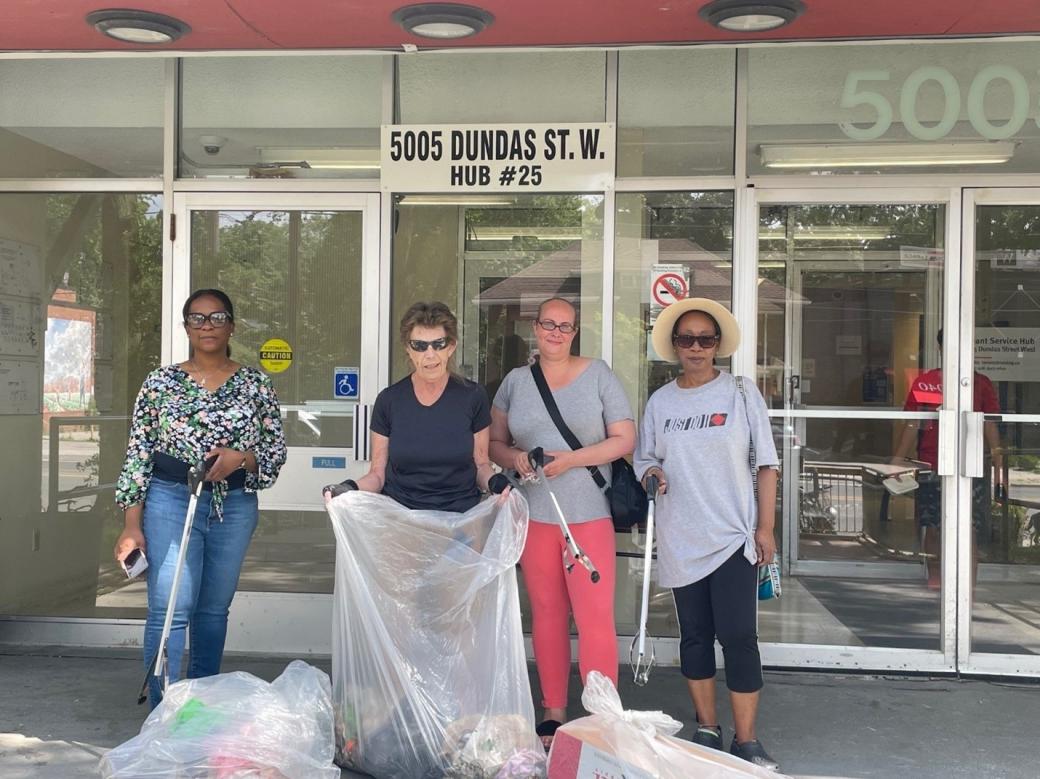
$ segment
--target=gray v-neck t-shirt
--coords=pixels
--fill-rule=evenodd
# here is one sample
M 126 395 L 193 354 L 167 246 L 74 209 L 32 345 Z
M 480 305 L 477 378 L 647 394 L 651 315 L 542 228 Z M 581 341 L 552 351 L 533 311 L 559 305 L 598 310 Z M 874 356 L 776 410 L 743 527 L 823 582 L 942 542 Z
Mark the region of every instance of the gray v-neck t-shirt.
M 704 579 L 740 548 L 750 563 L 758 562 L 754 539 L 757 517 L 749 459 L 750 442 L 753 434 L 757 468 L 779 466 L 765 402 L 754 383 L 745 377 L 743 382 L 747 397 L 747 412 L 733 376 L 724 372 L 701 387 L 683 389 L 674 380 L 656 391 L 649 400 L 644 414 L 634 460 L 635 471 L 641 478 L 652 465 L 663 468 L 669 491 L 657 501 L 656 516 L 660 586 L 676 588 Z
M 593 359 L 582 373 L 569 384 L 552 392 L 562 418 L 584 447 L 605 441 L 607 425 L 634 418 L 622 384 L 603 360 Z M 509 430 L 515 446 L 526 451 L 539 446 L 546 451 L 566 451 L 571 449 L 548 414 L 528 365 L 508 372 L 494 399 L 493 405 L 507 414 Z M 608 501 L 585 467 L 575 467 L 550 480 L 550 486 L 569 524 L 578 524 L 610 516 Z M 539 483 L 527 482 L 522 489 L 528 501 L 531 521 L 549 523 L 557 522 L 555 510 L 545 486 Z M 611 477 L 610 465 L 599 468 L 608 485 Z

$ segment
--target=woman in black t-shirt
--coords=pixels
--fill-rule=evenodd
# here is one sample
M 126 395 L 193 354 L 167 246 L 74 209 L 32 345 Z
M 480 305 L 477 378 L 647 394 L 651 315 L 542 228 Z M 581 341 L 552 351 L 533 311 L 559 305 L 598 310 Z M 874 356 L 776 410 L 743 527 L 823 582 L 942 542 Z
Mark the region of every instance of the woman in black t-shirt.
M 478 503 L 482 489 L 500 493 L 506 486 L 506 477 L 493 474 L 488 453 L 490 416 L 489 402 L 484 389 L 452 372 L 452 358 L 457 345 L 457 320 L 445 303 L 413 303 L 401 321 L 400 334 L 413 368 L 411 374 L 380 392 L 374 406 L 371 428 L 371 464 L 368 472 L 355 481 L 350 479 L 323 489 L 326 500 L 345 491 L 355 489 L 385 494 L 410 509 L 465 512 Z

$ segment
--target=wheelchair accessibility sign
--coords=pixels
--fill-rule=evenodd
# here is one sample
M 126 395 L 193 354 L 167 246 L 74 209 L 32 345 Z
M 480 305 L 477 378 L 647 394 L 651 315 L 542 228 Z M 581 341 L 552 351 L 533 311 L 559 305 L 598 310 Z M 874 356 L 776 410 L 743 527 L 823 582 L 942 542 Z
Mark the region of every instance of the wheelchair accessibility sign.
M 336 367 L 334 370 L 334 390 L 333 395 L 334 399 L 355 400 L 359 399 L 359 368 L 355 367 Z

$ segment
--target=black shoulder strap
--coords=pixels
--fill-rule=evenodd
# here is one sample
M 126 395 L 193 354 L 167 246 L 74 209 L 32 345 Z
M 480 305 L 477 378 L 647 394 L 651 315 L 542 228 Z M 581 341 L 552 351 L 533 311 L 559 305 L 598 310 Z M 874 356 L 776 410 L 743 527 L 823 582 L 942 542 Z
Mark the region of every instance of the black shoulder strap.
M 582 448 L 582 444 L 565 423 L 549 388 L 540 365 L 537 359 L 531 366 L 531 372 L 537 388 L 550 417 L 569 446 L 575 450 Z M 603 490 L 606 486 L 606 481 L 599 469 L 594 466 L 586 466 L 596 484 Z

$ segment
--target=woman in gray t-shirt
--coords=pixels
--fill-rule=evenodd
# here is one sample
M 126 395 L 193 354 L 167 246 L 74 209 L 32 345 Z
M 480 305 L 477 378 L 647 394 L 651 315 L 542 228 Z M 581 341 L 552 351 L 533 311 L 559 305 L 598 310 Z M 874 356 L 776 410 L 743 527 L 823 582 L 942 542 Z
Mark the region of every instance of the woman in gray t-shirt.
M 672 304 L 656 320 L 652 337 L 655 351 L 663 360 L 681 363 L 682 375 L 650 396 L 643 418 L 634 469 L 643 478 L 657 474 L 662 492 L 657 509 L 659 582 L 673 590 L 680 630 L 680 662 L 700 723 L 692 741 L 720 750 L 724 747 L 715 707 L 715 639 L 722 645 L 735 727 L 730 753 L 764 767 L 777 767 L 755 736 L 755 722 L 762 675 L 757 636 L 757 566 L 771 562 L 776 549 L 773 533 L 778 460 L 763 399 L 752 381 L 721 372 L 714 367 L 715 356 L 731 356 L 740 341 L 739 326 L 729 311 L 713 301 L 695 297 Z M 753 440 L 758 487 L 756 498 L 749 460 Z
M 543 302 L 533 327 L 539 350 L 539 364 L 563 419 L 584 447 L 572 451 L 547 412 L 528 365 L 512 370 L 495 395 L 492 410 L 490 456 L 498 465 L 528 475 L 531 471 L 526 452 L 540 446 L 554 459 L 543 467 L 574 537 L 602 574 L 598 583 L 592 583 L 588 572 L 578 565 L 568 574 L 564 568 L 564 540 L 548 492 L 541 483 L 527 483 L 522 487 L 530 505 L 530 520 L 527 539 L 520 562 L 532 610 L 532 639 L 546 713 L 537 731 L 547 745 L 556 729 L 566 719 L 567 687 L 571 665 L 569 615 L 573 613 L 579 636 L 579 667 L 583 679 L 594 669 L 617 682 L 618 662 L 614 619 L 615 549 L 614 528 L 606 498 L 586 466 L 598 466 L 608 484 L 610 480 L 610 462 L 633 451 L 636 433 L 632 412 L 620 382 L 604 362 L 570 354 L 576 331 L 577 312 L 570 302 L 556 298 Z

